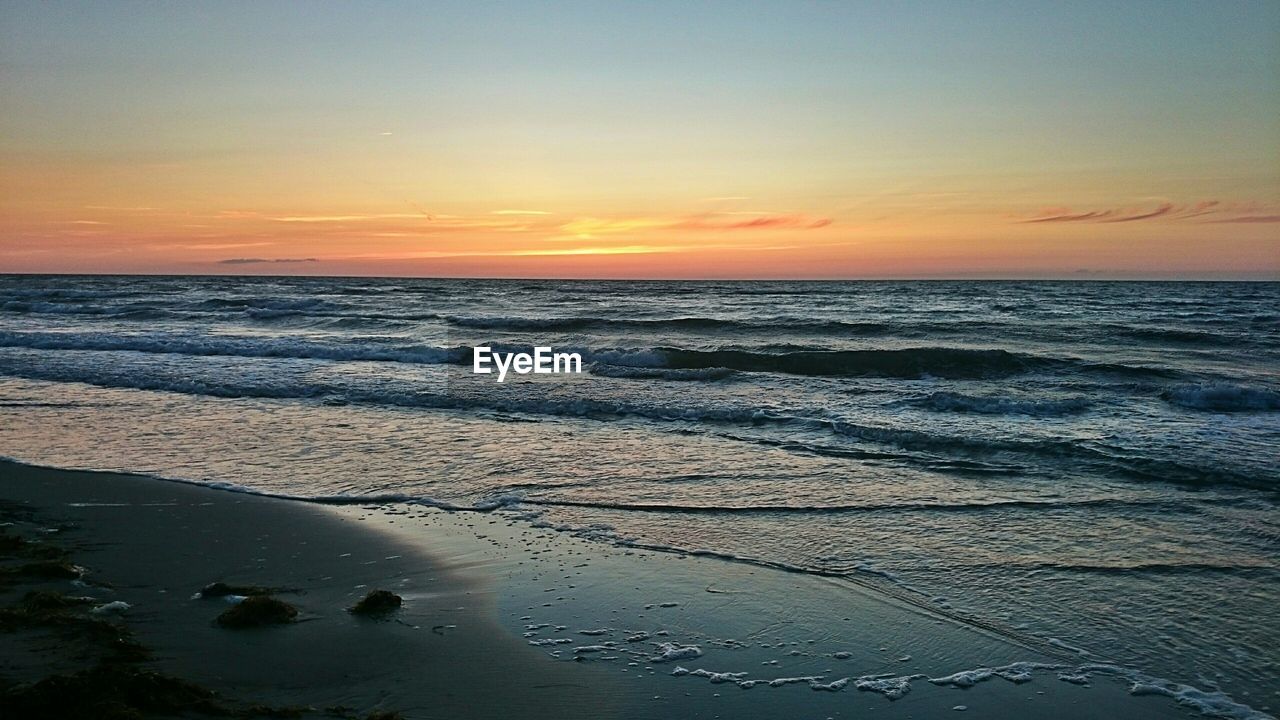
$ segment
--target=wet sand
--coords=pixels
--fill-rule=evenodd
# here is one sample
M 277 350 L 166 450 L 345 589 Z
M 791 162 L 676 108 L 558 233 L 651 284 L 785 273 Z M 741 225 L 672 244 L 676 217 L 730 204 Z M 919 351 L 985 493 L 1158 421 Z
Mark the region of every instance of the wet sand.
M 1200 716 L 1165 696 L 1129 694 L 1130 680 L 1094 672 L 1086 686 L 1058 679 L 1059 670 L 1035 669 L 1025 683 L 994 675 L 962 688 L 928 679 L 1022 662 L 1064 666 L 1086 662 L 842 581 L 708 558 L 612 546 L 541 528 L 502 514 L 452 513 L 419 506 L 327 506 L 261 497 L 129 475 L 53 470 L 1 463 L 0 499 L 24 511 L 12 527 L 31 533 L 61 526 L 47 537 L 69 549 L 89 581 L 112 586 L 75 588 L 63 579 L 49 586 L 131 605 L 120 619 L 153 654 L 147 666 L 200 684 L 241 702 L 323 708 L 400 711 L 405 718 L 557 717 L 628 718 L 844 717 L 1151 718 Z M 298 607 L 299 617 L 286 626 L 231 631 L 213 622 L 227 601 L 192 597 L 203 586 L 216 581 L 293 589 L 275 595 Z M 35 638 L 8 638 L 0 646 L 0 675 L 23 683 L 74 665 L 59 645 Z M 386 621 L 354 617 L 345 610 L 374 587 L 403 595 L 404 606 Z M 911 678 L 899 698 L 881 688 L 858 688 L 875 676 Z M 13 604 L 26 587 L 0 593 L 0 603 Z

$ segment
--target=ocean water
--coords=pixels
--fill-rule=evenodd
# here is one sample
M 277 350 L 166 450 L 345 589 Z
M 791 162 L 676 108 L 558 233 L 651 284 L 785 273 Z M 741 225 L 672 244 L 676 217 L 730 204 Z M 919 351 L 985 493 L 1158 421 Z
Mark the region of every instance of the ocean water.
M 0 276 L 0 455 L 61 467 L 127 470 L 245 490 L 332 502 L 390 499 L 502 514 L 605 542 L 709 554 L 801 572 L 837 575 L 1011 638 L 1054 647 L 1088 661 L 1119 663 L 1261 707 L 1276 706 L 1280 668 L 1280 283 L 938 282 L 593 282 L 271 278 Z M 582 353 L 587 371 L 579 375 L 473 375 L 470 347 L 481 344 L 509 351 L 541 345 Z

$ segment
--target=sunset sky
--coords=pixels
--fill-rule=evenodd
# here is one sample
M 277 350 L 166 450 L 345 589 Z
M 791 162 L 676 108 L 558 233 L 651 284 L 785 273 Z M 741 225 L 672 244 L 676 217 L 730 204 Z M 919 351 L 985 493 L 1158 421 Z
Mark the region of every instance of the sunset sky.
M 570 277 L 1280 277 L 1280 2 L 1240 2 L 442 3 L 168 3 L 7 1 L 0 8 L 0 272 L 81 272 Z

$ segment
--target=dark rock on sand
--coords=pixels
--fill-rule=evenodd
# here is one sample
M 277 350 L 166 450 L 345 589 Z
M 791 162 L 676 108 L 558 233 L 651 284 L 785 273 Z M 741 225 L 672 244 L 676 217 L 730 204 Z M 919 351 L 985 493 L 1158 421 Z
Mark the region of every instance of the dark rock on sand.
M 354 614 L 369 616 L 383 615 L 401 607 L 403 601 L 401 597 L 389 591 L 383 590 L 373 590 L 348 611 Z
M 216 622 L 220 625 L 229 628 L 244 628 L 292 622 L 297 614 L 296 608 L 275 598 L 263 594 L 249 597 L 219 615 Z

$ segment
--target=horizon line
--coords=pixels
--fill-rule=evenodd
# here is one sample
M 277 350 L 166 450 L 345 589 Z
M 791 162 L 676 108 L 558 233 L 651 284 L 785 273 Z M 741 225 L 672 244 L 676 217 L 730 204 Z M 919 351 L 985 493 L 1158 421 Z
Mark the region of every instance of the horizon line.
M 153 272 L 18 272 L 0 271 L 0 277 L 155 277 L 257 279 L 316 279 L 471 281 L 553 282 L 786 282 L 1004 282 L 1169 282 L 1280 283 L 1280 273 L 1270 277 L 1244 276 L 1153 276 L 1131 275 L 1105 276 L 1086 273 L 1039 276 L 950 275 L 908 276 L 783 277 L 575 277 L 378 275 L 268 274 Z

